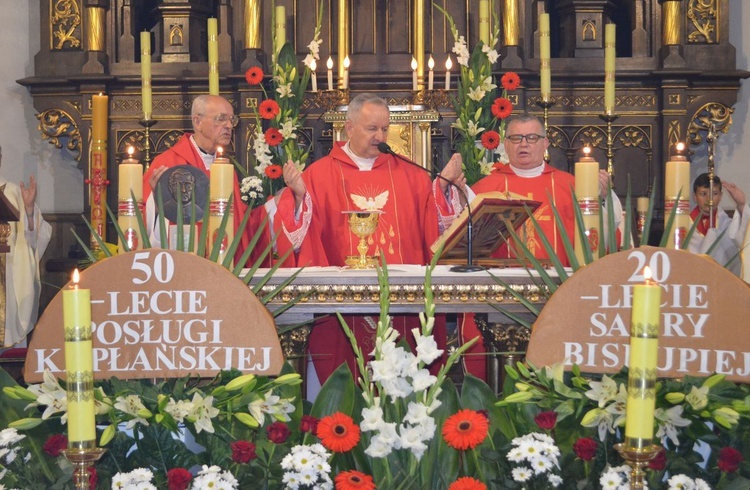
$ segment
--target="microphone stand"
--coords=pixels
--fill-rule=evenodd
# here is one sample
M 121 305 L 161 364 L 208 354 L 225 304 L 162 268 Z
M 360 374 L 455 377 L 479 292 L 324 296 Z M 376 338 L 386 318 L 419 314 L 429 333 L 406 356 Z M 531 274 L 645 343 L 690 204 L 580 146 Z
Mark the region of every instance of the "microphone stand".
M 450 272 L 476 272 L 486 270 L 486 267 L 473 264 L 473 216 L 470 201 L 466 192 L 450 180 L 437 173 L 436 176 L 458 191 L 464 198 L 466 202 L 467 214 L 467 264 L 463 265 L 456 265 L 450 268 Z M 393 151 L 388 143 L 382 142 L 378 144 L 378 148 L 381 153 L 385 153 L 416 167 L 432 176 L 432 172 L 408 158 Z

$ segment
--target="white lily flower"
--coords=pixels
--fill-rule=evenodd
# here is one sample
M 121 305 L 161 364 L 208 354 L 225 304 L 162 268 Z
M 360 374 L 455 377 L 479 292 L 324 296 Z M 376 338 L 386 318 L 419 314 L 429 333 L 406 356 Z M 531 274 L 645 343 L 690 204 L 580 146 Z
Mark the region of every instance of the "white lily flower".
M 682 417 L 683 409 L 682 405 L 677 405 L 668 409 L 658 408 L 655 410 L 654 415 L 657 421 L 658 429 L 656 436 L 660 438 L 664 436 L 668 437 L 676 447 L 680 444 L 676 427 L 685 427 L 690 425 L 691 421 Z

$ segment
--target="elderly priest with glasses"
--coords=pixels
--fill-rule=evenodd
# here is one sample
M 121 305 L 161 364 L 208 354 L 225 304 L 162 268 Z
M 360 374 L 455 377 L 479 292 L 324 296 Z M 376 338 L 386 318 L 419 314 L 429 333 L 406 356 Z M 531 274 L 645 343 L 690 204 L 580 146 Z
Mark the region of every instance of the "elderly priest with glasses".
M 542 122 L 534 116 L 527 114 L 519 114 L 508 119 L 504 144 L 509 160 L 509 165 L 496 165 L 494 172 L 472 185 L 472 190 L 477 194 L 496 191 L 513 193 L 541 203 L 533 215 L 542 231 L 554 249 L 555 253 L 564 265 L 570 265 L 563 245 L 562 234 L 555 219 L 552 206 L 556 208 L 564 223 L 564 231 L 572 242 L 575 230 L 573 189 L 575 182 L 574 176 L 545 163 L 544 158 L 545 151 L 549 145 Z M 548 259 L 548 255 L 531 220 L 527 220 L 518 234 L 535 258 Z M 608 192 L 612 194 L 613 210 L 616 228 L 622 219 L 622 208 L 618 198 L 611 189 L 610 175 L 604 170 L 599 170 L 599 194 L 602 199 L 606 198 Z M 470 356 L 467 360 L 467 368 L 477 376 L 484 377 L 484 356 Z M 494 251 L 492 256 L 498 258 L 515 258 L 516 254 L 513 248 L 503 244 Z M 462 331 L 463 338 L 471 338 L 479 334 L 472 321 L 465 321 Z M 476 344 L 469 353 L 477 354 L 483 350 L 481 344 Z
M 221 96 L 209 95 L 199 95 L 194 99 L 191 110 L 191 118 L 193 133 L 186 132 L 171 148 L 156 157 L 143 178 L 144 199 L 146 203 L 146 225 L 149 230 L 149 236 L 152 246 L 160 248 L 160 228 L 153 191 L 156 187 L 160 177 L 170 168 L 180 165 L 186 165 L 197 168 L 208 176 L 219 147 L 226 148 L 230 146 L 233 130 L 239 122 L 239 117 L 235 115 L 231 104 Z M 241 244 L 235 256 L 235 260 L 240 257 L 264 217 L 264 208 L 260 207 L 254 211 L 246 230 L 243 230 Z M 247 208 L 241 198 L 237 177 L 235 174 L 233 200 L 232 200 L 235 237 Z M 269 230 L 264 230 L 264 238 L 260 241 L 268 243 L 270 235 Z M 256 250 L 262 250 L 261 246 L 256 246 Z

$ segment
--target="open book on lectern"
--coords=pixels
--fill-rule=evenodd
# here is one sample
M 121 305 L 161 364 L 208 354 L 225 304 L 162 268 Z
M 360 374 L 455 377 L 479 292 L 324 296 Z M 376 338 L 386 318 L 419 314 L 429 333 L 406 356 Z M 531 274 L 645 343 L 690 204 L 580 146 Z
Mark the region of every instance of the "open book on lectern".
M 499 261 L 490 258 L 492 252 L 507 240 L 512 241 L 507 228 L 518 229 L 529 216 L 526 207 L 532 212 L 542 204 L 538 201 L 534 201 L 516 193 L 496 191 L 477 195 L 471 202 L 471 208 L 473 220 L 473 246 L 475 263 L 489 265 Z M 468 210 L 466 206 L 449 228 L 432 244 L 431 249 L 434 254 L 443 244 L 443 252 L 439 262 L 454 264 L 467 262 L 467 244 Z

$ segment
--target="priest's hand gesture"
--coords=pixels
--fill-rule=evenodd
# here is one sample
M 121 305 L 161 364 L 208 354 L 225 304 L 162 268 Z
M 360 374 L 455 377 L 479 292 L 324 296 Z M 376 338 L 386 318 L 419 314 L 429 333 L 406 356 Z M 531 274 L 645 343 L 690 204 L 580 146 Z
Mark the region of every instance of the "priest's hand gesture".
M 741 216 L 746 203 L 746 197 L 743 191 L 736 185 L 730 182 L 722 181 L 722 186 L 736 203 L 736 210 Z
M 465 205 L 466 181 L 462 166 L 462 159 L 460 153 L 455 153 L 444 167 L 440 174 L 443 178 L 439 179 L 439 184 L 443 193 L 446 193 L 448 186 L 448 181 L 452 182 L 456 186 L 463 191 L 460 195 L 461 202 Z
M 284 181 L 293 194 L 295 199 L 295 208 L 299 208 L 304 200 L 304 197 L 307 191 L 302 175 L 292 160 L 288 160 L 283 169 L 283 175 Z

